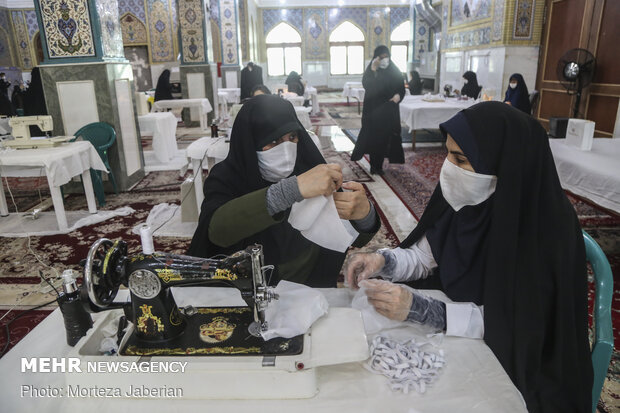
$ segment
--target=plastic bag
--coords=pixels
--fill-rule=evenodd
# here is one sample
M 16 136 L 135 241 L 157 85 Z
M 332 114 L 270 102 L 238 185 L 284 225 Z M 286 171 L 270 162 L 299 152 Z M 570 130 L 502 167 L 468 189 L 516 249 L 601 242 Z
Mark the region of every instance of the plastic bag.
M 279 282 L 275 289 L 275 293 L 279 295 L 279 299 L 270 302 L 265 312 L 266 320 L 268 324 L 268 330 L 261 333 L 262 337 L 267 340 L 277 337 L 290 338 L 307 332 L 315 321 L 327 313 L 329 307 L 326 299 L 320 291 L 307 286 L 283 280 Z

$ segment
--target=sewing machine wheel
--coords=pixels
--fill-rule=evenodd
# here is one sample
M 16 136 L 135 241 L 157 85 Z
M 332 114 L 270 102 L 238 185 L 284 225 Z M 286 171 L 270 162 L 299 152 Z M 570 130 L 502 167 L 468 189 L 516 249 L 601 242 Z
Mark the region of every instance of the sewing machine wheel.
M 116 263 L 119 254 L 126 250 L 126 243 L 119 244 L 119 240 L 115 243 L 108 239 L 102 238 L 95 242 L 91 247 L 89 251 L 84 269 L 84 284 L 88 293 L 88 297 L 93 304 L 101 308 L 108 307 L 113 301 L 116 296 L 119 287 L 121 283 L 120 278 L 115 269 Z

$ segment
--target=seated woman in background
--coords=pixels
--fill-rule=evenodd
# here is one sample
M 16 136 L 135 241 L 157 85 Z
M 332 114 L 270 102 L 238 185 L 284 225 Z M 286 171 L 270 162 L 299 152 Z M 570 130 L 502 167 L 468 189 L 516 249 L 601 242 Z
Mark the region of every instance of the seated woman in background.
M 440 126 L 447 141 L 448 154 L 441 169 L 439 182 L 416 229 L 397 248 L 380 250 L 376 253 L 353 255 L 347 267 L 346 278 L 350 286 L 364 285 L 370 302 L 378 312 L 392 319 L 422 323 L 451 335 L 484 339 L 523 396 L 529 412 L 591 412 L 592 368 L 588 336 L 587 276 L 583 236 L 574 209 L 560 186 L 546 132 L 536 120 L 500 102 L 484 102 L 464 110 Z M 411 282 L 414 287 L 440 288 L 452 302 L 445 302 L 428 297 L 418 290 L 410 290 L 395 282 Z M 381 277 L 385 280 L 365 280 L 371 277 Z
M 422 95 L 423 85 L 418 72 L 414 70 L 410 72 L 410 80 L 408 84 L 410 93 L 412 95 Z
M 164 100 L 169 100 L 173 99 L 170 83 L 170 70 L 165 69 L 159 77 L 157 82 L 155 94 L 154 99 L 155 101 Z
M 461 96 L 467 96 L 472 99 L 477 99 L 482 89 L 482 87 L 478 85 L 477 77 L 475 73 L 471 71 L 468 71 L 463 74 L 464 84 L 460 92 Z
M 518 73 L 510 75 L 509 85 L 506 91 L 504 102 L 528 114 L 531 114 L 531 107 L 529 97 L 529 93 L 522 75 Z
M 332 195 L 340 218 L 347 219 L 360 234 L 352 246 L 359 247 L 365 245 L 379 229 L 380 221 L 361 184 L 354 182 L 343 183 L 340 165 L 327 163 L 297 118 L 291 103 L 275 95 L 259 95 L 246 102 L 235 119 L 227 158 L 214 166 L 204 184 L 205 199 L 202 205 L 198 226 L 189 249 L 188 255 L 204 257 L 233 253 L 255 243 L 262 244 L 266 265 L 276 266 L 270 282 L 275 283 L 282 279 L 318 287 L 335 287 L 346 254 L 324 248 L 308 240 L 288 223 L 291 205 L 308 198 Z M 343 187 L 348 192 L 334 192 Z
M 305 87 L 302 81 L 301 82 L 301 77 L 296 71 L 292 71 L 288 76 L 285 83 L 288 87 L 288 91 L 291 93 L 295 93 L 299 96 L 303 96 L 305 91 Z

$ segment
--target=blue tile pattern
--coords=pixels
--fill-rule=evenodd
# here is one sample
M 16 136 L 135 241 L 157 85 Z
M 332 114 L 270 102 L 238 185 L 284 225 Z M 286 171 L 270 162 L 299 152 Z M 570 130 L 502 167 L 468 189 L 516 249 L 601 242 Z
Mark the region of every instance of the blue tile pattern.
M 9 17 L 9 11 L 5 9 L 1 9 L 0 12 L 0 27 L 1 27 L 6 30 L 8 35 L 9 30 L 7 29 L 10 28 Z
M 472 2 L 467 0 L 451 0 L 452 9 L 450 27 L 473 22 L 490 17 L 491 16 L 492 2 L 491 0 L 480 0 L 476 2 Z
M 242 61 L 246 61 L 249 60 L 248 40 L 247 36 L 246 13 L 246 0 L 238 0 L 239 10 L 239 20 L 238 18 L 240 33 L 241 47 L 241 51 Z
M 118 0 L 119 11 L 119 15 L 123 15 L 128 12 L 132 13 L 139 19 L 146 24 L 146 16 L 144 4 L 144 1 L 138 0 Z
M 309 8 L 304 11 L 304 17 L 305 35 L 304 39 L 306 59 L 313 60 L 319 60 L 328 59 L 326 20 L 326 10 L 322 8 Z
M 448 33 L 446 40 L 446 49 L 458 48 L 485 45 L 490 43 L 490 37 L 491 27 L 484 27 L 482 28 L 454 33 Z
M 390 32 L 400 24 L 404 21 L 410 19 L 410 7 L 391 7 L 389 12 L 390 20 Z
M 495 0 L 495 4 L 493 17 L 492 30 L 492 41 L 502 41 L 503 27 L 504 14 L 505 6 L 505 0 Z
M 342 22 L 346 20 L 349 20 L 357 24 L 365 34 L 367 31 L 368 8 L 360 7 L 348 7 L 346 8 L 332 8 L 328 9 L 328 29 L 330 32 Z
M 515 15 L 513 39 L 518 40 L 531 39 L 532 35 L 532 30 L 534 10 L 535 9 L 534 0 L 517 0 L 515 6 Z
M 13 66 L 9 45 L 10 41 L 7 32 L 3 30 L 0 30 L 0 66 L 4 67 L 8 67 Z M 4 28 L 5 26 L 1 26 Z
M 280 22 L 285 22 L 296 28 L 301 34 L 303 31 L 303 9 L 300 8 L 296 9 L 262 9 L 263 21 L 263 29 L 265 35 Z
M 35 10 L 24 10 L 24 15 L 26 19 L 26 22 L 30 39 L 32 39 L 34 35 L 39 29 L 37 21 L 36 14 Z
M 105 57 L 120 58 L 124 57 L 123 43 L 119 17 L 119 12 L 117 0 L 97 0 L 96 4 L 101 30 L 101 40 L 102 50 Z

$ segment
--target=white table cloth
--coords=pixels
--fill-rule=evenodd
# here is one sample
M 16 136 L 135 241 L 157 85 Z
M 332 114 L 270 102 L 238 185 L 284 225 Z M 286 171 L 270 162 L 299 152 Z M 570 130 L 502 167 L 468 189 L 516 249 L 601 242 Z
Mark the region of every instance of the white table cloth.
M 399 105 L 401 121 L 405 123 L 409 128 L 409 132 L 419 129 L 438 129 L 440 123 L 447 121 L 461 110 L 473 105 L 475 101 L 471 99 L 467 100 L 460 100 L 449 98 L 442 102 L 428 102 L 423 100 L 423 96 L 418 95 L 414 96 L 406 96 Z
M 363 86 L 362 82 L 346 82 L 343 87 L 343 97 L 350 97 L 351 89 L 355 88 L 356 89 L 363 88 Z
M 388 387 L 386 378 L 366 370 L 361 362 L 357 362 L 318 368 L 317 375 L 318 394 L 312 398 L 295 400 L 232 400 L 138 399 L 93 397 L 73 398 L 66 397 L 67 393 L 64 375 L 77 373 L 21 373 L 21 357 L 67 357 L 71 349 L 66 343 L 62 314 L 56 309 L 0 360 L 0 393 L 3 411 L 12 412 L 30 411 L 43 412 L 61 412 L 86 411 L 90 413 L 104 412 L 159 413 L 204 411 L 211 412 L 233 412 L 250 411 L 254 413 L 304 412 L 339 413 L 449 413 L 460 412 L 493 413 L 503 412 L 524 413 L 526 409 L 518 391 L 514 386 L 494 355 L 482 340 L 446 337 L 440 346 L 444 350 L 447 364 L 435 383 L 422 395 L 415 393 L 404 394 L 392 392 Z M 200 293 L 194 293 L 191 301 L 185 302 L 180 292 L 186 289 L 175 289 L 174 294 L 180 304 L 223 306 L 230 302 L 231 292 L 236 294 L 236 305 L 240 305 L 238 292 L 230 290 L 227 294 L 216 288 L 202 288 Z M 50 387 L 63 389 L 64 397 L 50 398 L 21 397 L 22 386 L 33 386 L 38 389 Z M 350 297 L 346 289 L 321 289 L 331 307 L 345 307 L 350 305 Z M 387 331 L 401 340 L 407 339 L 428 340 L 419 330 L 413 326 Z M 94 320 L 105 313 L 93 314 Z M 138 387 L 148 383 L 134 383 Z M 167 387 L 177 387 L 173 382 Z
M 18 177 L 29 176 L 47 176 L 57 220 L 60 230 L 66 230 L 68 226 L 60 186 L 69 182 L 73 177 L 81 174 L 83 181 L 89 212 L 93 213 L 97 212 L 90 173 L 90 168 L 103 171 L 107 170 L 97 151 L 90 142 L 82 141 L 77 141 L 70 143 L 65 143 L 55 147 L 36 149 L 7 149 L 0 151 L 0 214 L 5 217 L 9 214 L 1 177 L 6 176 Z
M 209 127 L 207 118 L 207 114 L 213 110 L 212 106 L 207 98 L 200 98 L 196 99 L 183 99 L 161 100 L 154 103 L 150 112 L 162 112 L 168 109 L 183 108 L 198 108 L 200 117 L 200 128 L 206 131 Z
M 220 137 L 216 138 L 204 137 L 195 141 L 186 148 L 186 155 L 190 161 L 192 166 L 194 177 L 194 187 L 198 211 L 200 212 L 201 206 L 204 199 L 201 160 L 203 168 L 205 165 L 209 171 L 217 163 L 225 159 L 228 155 L 229 147 L 228 137 Z
M 592 201 L 596 204 L 620 214 L 620 139 L 600 138 L 594 138 L 591 150 L 586 152 L 566 143 L 566 139 L 549 139 L 549 141 L 562 187 L 571 192 Z
M 174 157 L 178 150 L 176 138 L 177 123 L 177 119 L 171 112 L 160 112 L 156 113 L 150 113 L 138 117 L 140 130 L 141 135 L 149 135 L 153 136 L 152 145 L 155 156 L 160 162 L 164 163 L 169 161 Z
M 305 100 L 304 96 L 300 96 L 295 93 L 285 93 L 281 96 L 285 99 L 289 101 L 295 106 L 303 106 L 304 100 Z
M 311 100 L 312 102 L 312 110 L 311 114 L 314 115 L 318 114 L 320 111 L 318 99 L 318 93 L 316 88 L 311 86 L 307 86 L 305 89 L 304 94 L 304 99 Z
M 312 109 L 308 107 L 298 106 L 294 106 L 296 113 L 297 116 L 299 120 L 306 130 L 307 129 L 311 129 L 312 124 L 309 116 Z

